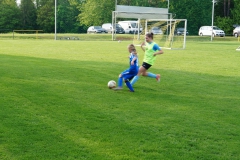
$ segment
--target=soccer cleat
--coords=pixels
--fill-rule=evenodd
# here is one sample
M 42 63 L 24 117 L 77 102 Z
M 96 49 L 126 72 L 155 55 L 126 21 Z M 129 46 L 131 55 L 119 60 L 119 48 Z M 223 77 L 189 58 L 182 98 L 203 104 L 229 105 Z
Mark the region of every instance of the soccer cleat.
M 118 91 L 118 90 L 122 90 L 122 88 L 120 87 L 115 87 L 117 88 L 113 88 L 113 90 Z
M 160 74 L 157 74 L 156 78 L 157 82 L 160 82 Z

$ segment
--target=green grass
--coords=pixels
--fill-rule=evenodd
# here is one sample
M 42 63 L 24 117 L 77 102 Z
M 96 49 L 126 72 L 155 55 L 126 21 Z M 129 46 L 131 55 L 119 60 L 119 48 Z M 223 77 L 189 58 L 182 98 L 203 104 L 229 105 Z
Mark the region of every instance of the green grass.
M 127 46 L 130 42 L 124 41 L 120 43 L 109 41 L 64 41 L 42 40 L 0 40 L 0 154 L 0 160 L 47 159 L 85 159 L 118 160 L 127 159 L 131 160 L 188 159 L 240 159 L 240 121 L 239 117 L 240 107 L 240 74 L 239 70 L 240 52 L 234 51 L 240 44 L 235 41 L 200 41 L 192 37 L 185 50 L 165 50 L 164 54 L 159 56 L 155 64 L 149 71 L 161 74 L 162 78 L 159 84 L 153 79 L 141 77 L 134 87 L 136 92 L 131 94 L 126 87 L 121 91 L 115 92 L 107 88 L 107 82 L 112 79 L 116 81 L 119 73 L 128 67 Z M 141 65 L 143 54 L 140 48 L 137 48 Z
M 67 38 L 69 38 L 69 40 L 92 41 L 103 41 L 101 40 L 107 41 L 111 41 L 112 39 L 112 34 L 92 34 L 64 33 L 57 33 L 57 39 L 60 40 L 68 40 Z M 11 31 L 10 33 L 4 33 L 0 34 L 0 40 L 9 40 L 16 39 L 14 40 L 25 39 L 29 39 L 48 40 L 52 40 L 56 37 L 55 36 L 54 34 L 44 33 L 39 32 L 38 34 L 29 32 L 24 33 L 22 32 L 14 32 L 14 35 Z M 203 42 L 210 41 L 212 37 L 208 36 L 202 36 L 204 37 L 194 35 L 190 35 L 188 36 L 187 37 L 187 41 L 198 41 Z M 227 36 L 225 37 L 215 37 L 214 36 L 213 41 L 230 41 L 237 42 L 239 39 L 232 36 Z M 113 38 L 116 38 L 116 40 L 132 40 L 134 36 L 133 34 L 115 34 L 117 35 Z M 175 43 L 178 39 L 183 40 L 183 36 L 175 36 L 174 39 Z M 155 39 L 163 36 L 161 35 L 155 35 Z M 144 39 L 144 35 L 139 36 L 142 37 L 139 39 Z M 165 39 L 163 38 L 162 42 L 164 43 Z M 137 35 L 135 35 L 136 40 L 137 39 Z

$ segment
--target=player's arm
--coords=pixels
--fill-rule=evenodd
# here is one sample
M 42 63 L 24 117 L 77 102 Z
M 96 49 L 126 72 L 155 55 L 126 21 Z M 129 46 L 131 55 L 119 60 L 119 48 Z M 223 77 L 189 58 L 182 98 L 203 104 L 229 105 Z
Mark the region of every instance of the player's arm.
M 141 45 L 141 49 L 145 52 L 145 48 L 142 46 L 145 46 L 145 42 L 144 41 Z
M 134 61 L 136 61 L 137 57 L 138 59 L 137 55 L 135 55 L 131 62 L 131 65 L 134 65 Z M 137 54 L 136 52 L 135 54 Z
M 154 56 L 158 55 L 163 54 L 163 50 L 156 44 L 153 46 L 153 50 L 156 51 L 153 55 Z

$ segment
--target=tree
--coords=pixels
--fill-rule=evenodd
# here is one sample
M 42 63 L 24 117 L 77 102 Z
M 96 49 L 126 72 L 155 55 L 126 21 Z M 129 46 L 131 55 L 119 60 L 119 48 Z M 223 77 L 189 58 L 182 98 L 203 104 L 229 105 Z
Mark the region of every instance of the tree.
M 96 25 L 101 25 L 104 23 L 113 21 L 112 20 L 112 11 L 113 11 L 115 7 L 115 1 L 111 0 L 112 1 L 106 0 L 87 0 L 86 2 L 82 3 L 82 5 L 80 7 L 81 12 L 79 15 L 79 19 L 81 24 L 83 24 L 87 26 Z
M 72 25 L 73 29 L 72 27 L 74 33 L 81 33 L 86 32 L 87 27 L 83 24 L 78 23 L 80 22 L 78 15 L 81 13 L 81 10 L 79 9 L 84 0 L 69 0 L 70 5 L 71 7 L 71 11 L 73 15 L 72 19 L 73 23 L 73 27 Z
M 224 30 L 225 34 L 232 34 L 233 28 L 233 26 L 228 24 L 233 24 L 233 20 L 229 17 L 223 17 L 217 16 L 215 19 L 215 24 L 220 28 L 223 30 Z
M 35 5 L 34 4 L 32 0 L 21 0 L 20 8 L 21 14 L 22 29 L 36 29 L 36 18 L 37 18 Z
M 172 13 L 177 16 L 173 18 L 178 19 L 187 19 L 188 27 L 187 27 L 190 34 L 198 34 L 198 31 L 201 26 L 206 25 L 210 25 L 211 23 L 211 8 L 212 4 L 211 1 L 207 0 L 180 0 L 182 1 L 176 0 L 171 0 L 170 7 L 170 13 Z
M 18 8 L 16 3 L 15 0 L 3 0 L 5 1 L 0 1 L 0 32 L 8 32 L 9 30 L 18 29 L 18 27 L 20 24 L 20 9 Z
M 78 3 L 76 2 L 78 1 L 70 0 L 71 1 L 65 0 L 60 0 L 58 1 L 57 18 L 57 29 L 59 33 L 64 33 L 71 32 L 71 33 L 75 32 L 75 33 L 79 31 L 79 27 L 80 25 L 77 21 L 77 17 L 80 12 L 79 11 L 77 8 Z
M 230 14 L 230 7 L 231 1 L 229 0 L 224 0 L 223 4 L 224 2 L 224 9 L 223 7 L 224 13 L 224 17 L 228 17 Z
M 231 12 L 233 16 L 233 24 L 237 24 L 240 25 L 240 0 L 234 0 L 234 7 L 231 11 Z
M 215 25 L 224 30 L 226 35 L 230 34 L 230 35 L 232 34 L 233 26 L 234 23 L 233 18 L 236 14 L 233 10 L 236 4 L 235 2 L 228 0 L 218 0 L 215 6 L 216 6 L 215 15 L 214 13 L 215 17 L 214 25 Z M 238 12 L 237 10 L 236 12 Z
M 52 33 L 54 32 L 55 19 L 54 12 L 55 5 L 53 0 L 43 0 L 45 1 L 41 1 L 40 5 L 37 12 L 37 24 L 39 25 L 39 29 L 41 29 L 45 31 L 43 32 Z

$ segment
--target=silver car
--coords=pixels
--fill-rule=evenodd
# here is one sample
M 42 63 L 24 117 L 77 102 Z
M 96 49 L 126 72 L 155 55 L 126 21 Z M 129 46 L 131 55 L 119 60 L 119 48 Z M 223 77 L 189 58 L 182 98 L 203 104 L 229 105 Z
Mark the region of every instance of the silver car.
M 87 31 L 87 33 L 107 33 L 107 31 L 100 26 L 90 26 Z
M 163 34 L 162 30 L 160 30 L 162 29 L 158 27 L 155 27 L 151 28 L 149 32 L 152 32 L 154 34 Z

